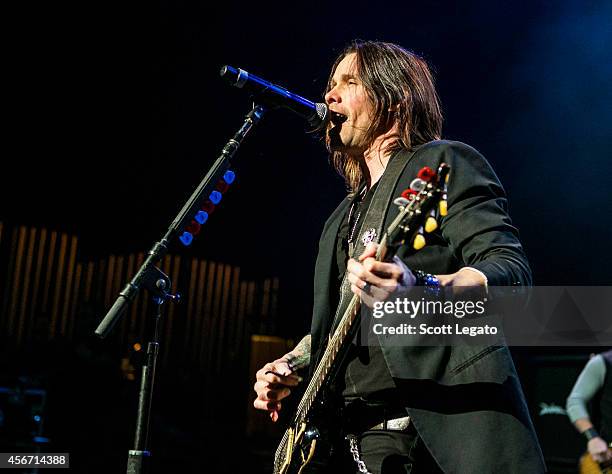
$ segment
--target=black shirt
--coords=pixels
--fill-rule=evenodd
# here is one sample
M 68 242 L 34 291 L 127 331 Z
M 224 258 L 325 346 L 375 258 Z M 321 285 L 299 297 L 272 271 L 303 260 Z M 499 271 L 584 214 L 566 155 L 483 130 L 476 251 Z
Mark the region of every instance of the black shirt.
M 349 401 L 356 398 L 361 398 L 374 401 L 385 399 L 389 396 L 389 390 L 395 389 L 395 385 L 391 376 L 380 347 L 376 344 L 364 346 L 360 342 L 359 334 L 350 345 L 347 356 L 341 368 L 333 389 L 337 393 L 341 393 L 345 400 Z M 348 210 L 340 226 L 336 240 L 335 293 L 332 297 L 337 308 L 339 300 L 340 288 L 346 271 L 349 253 L 349 238 L 354 243 L 359 241 L 363 232 L 359 232 L 364 218 L 376 188 L 376 184 L 365 193 L 365 188 L 356 196 Z

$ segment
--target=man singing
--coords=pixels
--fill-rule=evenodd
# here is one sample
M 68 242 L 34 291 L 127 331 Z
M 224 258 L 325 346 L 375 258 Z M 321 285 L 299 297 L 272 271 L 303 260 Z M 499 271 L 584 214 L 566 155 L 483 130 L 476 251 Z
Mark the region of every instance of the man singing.
M 344 178 L 350 192 L 326 222 L 321 236 L 315 270 L 314 303 L 311 331 L 291 352 L 257 371 L 255 408 L 269 411 L 273 422 L 278 419 L 282 401 L 301 380 L 296 371 L 317 363 L 350 294 L 383 300 L 398 289 L 419 285 L 435 287 L 506 285 L 530 285 L 531 270 L 508 214 L 505 193 L 490 165 L 476 150 L 462 143 L 441 140 L 442 114 L 430 69 L 422 58 L 392 43 L 355 41 L 340 54 L 333 66 L 325 97 L 332 116 L 325 138 L 334 168 Z M 330 390 L 343 399 L 347 426 L 355 436 L 352 447 L 347 443 L 337 447 L 327 472 L 418 473 L 504 473 L 537 474 L 546 470 L 510 354 L 505 346 L 474 347 L 469 345 L 425 347 L 386 346 L 382 336 L 376 345 L 361 345 L 354 342 Z M 428 245 L 418 253 L 399 252 L 390 263 L 375 260 L 376 244 L 398 211 L 391 202 L 405 190 L 424 165 L 436 170 L 441 162 L 451 166 L 451 178 L 448 185 L 448 212 L 437 229 L 427 236 Z

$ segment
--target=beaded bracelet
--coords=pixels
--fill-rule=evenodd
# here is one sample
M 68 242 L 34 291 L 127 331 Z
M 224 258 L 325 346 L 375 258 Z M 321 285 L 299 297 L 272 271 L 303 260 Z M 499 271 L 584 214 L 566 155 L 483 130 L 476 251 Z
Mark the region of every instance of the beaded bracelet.
M 414 271 L 416 279 L 415 286 L 422 286 L 439 288 L 440 284 L 438 278 L 434 275 L 419 270 Z
M 440 283 L 438 278 L 434 275 L 424 272 L 420 270 L 413 271 L 416 278 L 415 286 L 423 286 L 428 293 L 438 294 L 440 289 Z

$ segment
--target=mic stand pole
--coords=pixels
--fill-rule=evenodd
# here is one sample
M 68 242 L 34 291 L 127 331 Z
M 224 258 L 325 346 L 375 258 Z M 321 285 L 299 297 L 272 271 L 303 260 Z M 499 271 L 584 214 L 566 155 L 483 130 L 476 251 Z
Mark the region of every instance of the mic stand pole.
M 147 448 L 154 381 L 157 358 L 159 351 L 159 327 L 162 305 L 169 299 L 177 302 L 181 299 L 179 295 L 172 295 L 168 293 L 167 289 L 171 288 L 171 282 L 168 276 L 156 267 L 151 273 L 155 278 L 148 280 L 144 287 L 151 293 L 154 304 L 154 318 L 153 338 L 147 345 L 147 353 L 146 362 L 142 368 L 135 435 L 134 448 L 128 452 L 127 474 L 136 474 L 148 471 L 147 466 L 151 453 Z
M 167 293 L 171 286 L 169 278 L 155 266 L 166 254 L 170 243 L 191 221 L 230 166 L 230 162 L 251 129 L 262 119 L 267 109 L 262 105 L 254 104 L 253 109 L 247 114 L 241 127 L 223 148 L 221 154 L 171 224 L 162 239 L 154 244 L 140 268 L 131 280 L 120 293 L 112 306 L 96 329 L 95 334 L 102 338 L 106 338 L 118 320 L 125 312 L 130 303 L 135 299 L 139 291 L 143 287 L 151 292 L 156 301 L 155 328 L 153 340 L 147 346 L 147 363 L 143 368 L 140 392 L 135 443 L 135 449 L 129 451 L 127 473 L 132 474 L 140 474 L 143 470 L 143 458 L 149 458 L 151 454 L 147 447 L 150 414 L 156 359 L 159 348 L 158 324 L 161 312 L 161 306 L 168 298 L 179 299 Z

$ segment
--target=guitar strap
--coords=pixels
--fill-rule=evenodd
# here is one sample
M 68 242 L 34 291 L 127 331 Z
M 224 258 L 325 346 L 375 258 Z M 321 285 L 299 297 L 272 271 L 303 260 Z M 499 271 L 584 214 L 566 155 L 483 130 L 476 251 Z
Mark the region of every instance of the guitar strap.
M 354 247 L 348 258 L 356 258 L 362 254 L 369 242 L 379 243 L 381 236 L 387 208 L 393 197 L 393 193 L 401 175 L 406 166 L 420 147 L 416 147 L 413 151 L 401 150 L 391 157 L 374 193 L 367 211 L 358 232 Z M 348 272 L 345 272 L 340 289 L 339 301 L 332 325 L 331 335 L 343 316 L 352 298 L 351 286 L 348 280 Z

